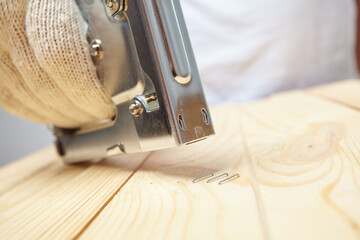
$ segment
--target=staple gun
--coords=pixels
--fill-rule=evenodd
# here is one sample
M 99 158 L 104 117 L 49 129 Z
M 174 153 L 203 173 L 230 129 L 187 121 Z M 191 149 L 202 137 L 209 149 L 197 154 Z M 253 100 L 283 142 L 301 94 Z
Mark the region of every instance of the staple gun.
M 130 153 L 150 151 L 193 143 L 206 138 L 214 134 L 213 125 L 200 80 L 199 74 L 186 27 L 179 0 L 78 0 L 77 4 L 87 24 L 87 37 L 89 44 L 89 49 L 99 78 L 111 95 L 112 99 L 116 106 L 116 115 L 112 118 L 89 124 L 76 129 L 66 129 L 54 126 L 53 130 L 56 137 L 56 146 L 59 154 L 66 163 L 75 163 L 95 159 L 99 159 L 121 153 Z

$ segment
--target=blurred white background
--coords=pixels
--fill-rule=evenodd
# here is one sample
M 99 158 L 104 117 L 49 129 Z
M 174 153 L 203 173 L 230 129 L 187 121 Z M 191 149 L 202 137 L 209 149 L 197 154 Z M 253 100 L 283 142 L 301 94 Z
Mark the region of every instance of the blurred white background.
M 46 128 L 46 125 L 42 124 L 38 124 L 27 121 L 15 116 L 8 113 L 1 108 L 0 109 L 0 167 L 10 162 L 18 159 L 37 150 L 49 145 L 53 143 L 54 139 L 51 132 Z

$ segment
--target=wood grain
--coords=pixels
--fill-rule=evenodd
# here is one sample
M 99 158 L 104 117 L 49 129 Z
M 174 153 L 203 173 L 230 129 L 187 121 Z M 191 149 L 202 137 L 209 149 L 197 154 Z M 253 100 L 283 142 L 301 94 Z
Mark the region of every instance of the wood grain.
M 307 90 L 308 93 L 327 99 L 346 106 L 360 110 L 360 79 L 350 79 L 349 80 L 341 81 L 308 89 Z
M 93 237 L 151 239 L 303 239 L 358 239 L 360 219 L 360 168 L 359 159 L 360 116 L 358 112 L 300 92 L 292 92 L 240 107 L 230 106 L 217 108 L 212 111 L 216 128 L 217 136 L 202 143 L 154 153 L 86 230 L 81 238 L 88 239 Z M 240 173 L 241 178 L 220 186 L 215 182 L 210 184 L 203 182 L 192 184 L 191 179 L 210 171 L 217 173 Z
M 144 160 L 147 155 L 142 153 L 134 155 L 125 155 L 97 164 L 91 166 L 87 165 L 69 166 L 65 165 L 58 159 L 54 166 L 45 169 L 18 185 L 12 190 L 4 194 L 0 199 L 0 239 L 68 239 L 76 237 L 79 233 L 98 213 L 107 202 L 111 200 L 114 194 L 120 190 L 123 185 Z M 35 159 L 39 161 L 46 159 Z
M 264 203 L 272 236 L 276 239 L 359 239 L 360 209 L 360 179 L 359 144 L 360 117 L 358 112 L 314 97 L 309 97 L 301 93 L 279 95 L 264 102 L 255 103 L 245 107 L 248 118 L 244 118 L 245 134 L 249 136 L 248 141 L 258 180 L 261 184 L 261 191 L 264 197 Z M 265 137 L 261 127 L 268 126 Z
M 229 239 L 360 239 L 360 113 L 354 103 L 357 94 L 341 96 L 341 87 L 350 90 L 360 89 L 360 83 L 349 81 L 334 87 L 325 87 L 312 90 L 279 94 L 266 99 L 243 105 L 221 106 L 211 109 L 217 135 L 207 140 L 191 145 L 144 154 L 124 155 L 93 165 L 66 166 L 57 158 L 52 149 L 48 149 L 1 169 L 0 200 L 0 239 Z M 192 179 L 208 172 L 234 174 L 239 172 L 240 178 L 219 186 L 218 181 L 210 183 L 203 181 L 192 184 Z
M 250 180 L 246 178 L 228 183 L 221 186 L 216 182 L 208 184 L 203 181 L 193 184 L 192 179 L 208 172 L 220 173 L 227 172 L 232 174 L 237 172 L 248 175 L 254 175 L 248 170 L 249 165 L 244 160 L 243 139 L 239 122 L 240 113 L 236 106 L 228 106 L 213 110 L 213 115 L 215 119 L 217 136 L 196 144 L 157 152 L 153 153 L 138 172 L 134 175 L 108 206 L 101 213 L 83 234 L 80 239 L 97 238 L 107 236 L 107 239 L 207 239 L 227 239 L 239 236 L 256 239 L 262 237 L 262 226 L 258 216 L 256 197 L 250 184 Z M 112 222 L 111 226 L 106 224 L 106 222 Z M 253 176 L 253 184 L 257 184 Z
M 7 191 L 19 183 L 26 180 L 36 174 L 40 171 L 50 166 L 56 162 L 57 158 L 55 154 L 55 149 L 52 147 L 50 147 L 39 151 L 29 156 L 25 157 L 5 166 L 0 168 L 0 196 Z

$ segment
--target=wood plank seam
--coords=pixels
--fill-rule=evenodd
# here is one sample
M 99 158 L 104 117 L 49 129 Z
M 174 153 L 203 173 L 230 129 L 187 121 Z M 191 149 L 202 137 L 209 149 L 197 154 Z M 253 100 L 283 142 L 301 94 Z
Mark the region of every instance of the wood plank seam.
M 18 185 L 0 198 L 0 238 L 9 239 L 31 238 L 36 239 L 127 239 L 229 239 L 241 237 L 248 239 L 360 239 L 360 159 L 360 114 L 357 105 L 359 84 L 345 85 L 351 93 L 337 86 L 323 96 L 315 92 L 297 91 L 279 94 L 263 100 L 241 106 L 231 106 L 215 109 L 213 114 L 218 136 L 197 144 L 133 156 L 110 159 L 84 170 L 71 166 L 66 171 L 58 160 L 58 165 L 49 165 L 49 160 L 54 161 L 55 157 L 49 158 L 47 154 L 33 156 L 36 162 L 27 161 L 2 171 L 4 189 L 27 177 L 29 183 Z M 208 170 L 218 173 L 227 172 L 240 174 L 240 178 L 222 186 L 201 182 L 194 185 L 190 180 Z M 37 175 L 29 176 L 46 165 L 51 166 Z M 332 101 L 331 96 L 338 97 L 340 102 Z M 339 99 L 343 93 L 345 100 Z
M 325 200 L 326 198 L 326 203 L 335 211 L 339 214 L 339 216 L 349 223 L 349 226 L 351 226 L 359 239 L 360 239 L 360 229 L 356 221 L 350 217 L 338 206 L 331 199 L 331 193 L 339 182 L 344 169 L 344 162 L 345 161 L 341 160 L 341 169 L 335 180 L 328 185 L 327 187 L 322 190 L 322 193 Z M 345 150 L 341 147 L 339 147 L 345 156 L 348 155 Z
M 260 184 L 258 180 L 257 179 L 253 160 L 250 152 L 249 147 L 247 140 L 245 136 L 244 127 L 243 115 L 241 113 L 240 116 L 240 133 L 243 139 L 244 149 L 244 160 L 248 163 L 246 164 L 248 168 L 249 176 L 250 181 L 256 203 L 259 220 L 261 227 L 262 232 L 262 236 L 264 240 L 272 240 L 271 236 L 268 220 L 264 203 L 262 195 L 260 188 Z M 244 111 L 243 107 L 242 110 Z
M 99 215 L 114 198 L 121 190 L 133 176 L 143 165 L 150 157 L 151 156 L 153 152 L 150 152 L 145 158 L 142 162 L 130 175 L 124 182 L 124 183 L 120 185 L 118 189 L 110 196 L 108 200 L 104 202 L 104 203 L 95 214 L 86 224 L 73 239 L 78 239 L 90 225 Z
M 354 110 L 358 111 L 359 109 L 356 107 L 342 101 L 340 101 L 336 99 L 322 95 L 319 95 L 310 91 L 304 91 L 304 93 L 316 98 L 325 100 L 331 102 L 333 104 L 344 107 Z
M 330 83 L 325 85 L 317 86 L 306 89 L 304 92 L 310 95 L 320 97 L 324 99 L 329 100 L 329 102 L 338 103 L 342 105 L 353 109 L 360 110 L 360 103 L 357 99 L 358 94 L 360 91 L 360 83 L 359 79 L 349 79 L 341 81 Z
M 125 239 L 129 238 L 148 239 L 152 237 L 156 239 L 201 239 L 197 234 L 204 230 L 212 237 L 208 239 L 228 239 L 229 235 L 225 232 L 218 231 L 215 229 L 229 229 L 229 221 L 220 221 L 226 214 L 231 214 L 237 210 L 229 209 L 232 205 L 236 208 L 244 203 L 242 199 L 234 205 L 226 203 L 234 203 L 230 199 L 225 197 L 224 193 L 236 192 L 240 193 L 249 192 L 248 197 L 245 201 L 250 203 L 250 211 L 243 211 L 244 216 L 249 213 L 250 221 L 258 223 L 254 227 L 256 234 L 261 239 L 270 239 L 269 229 L 262 230 L 259 225 L 266 225 L 267 221 L 263 210 L 260 215 L 256 207 L 257 201 L 255 197 L 259 198 L 260 191 L 254 191 L 248 183 L 248 175 L 253 176 L 254 171 L 249 170 L 250 166 L 244 159 L 243 155 L 240 150 L 235 154 L 230 154 L 233 147 L 239 148 L 237 143 L 241 143 L 244 136 L 240 133 L 238 117 L 241 111 L 229 111 L 233 115 L 222 118 L 223 124 L 217 126 L 218 137 L 226 133 L 227 139 L 231 139 L 230 143 L 221 148 L 230 155 L 212 153 L 218 148 L 209 148 L 212 142 L 218 146 L 223 146 L 222 139 L 211 138 L 205 143 L 206 149 L 202 149 L 202 144 L 187 146 L 188 150 L 183 147 L 179 158 L 171 159 L 171 155 L 177 155 L 171 150 L 158 151 L 141 167 L 127 184 L 89 227 L 80 238 L 89 239 L 108 234 L 108 239 L 120 238 Z M 203 182 L 194 185 L 191 181 L 198 173 L 197 166 L 206 166 L 206 168 L 201 168 L 204 173 L 211 169 L 216 172 L 228 171 L 242 175 L 244 180 L 235 181 L 220 187 L 216 184 L 207 184 Z M 193 236 L 187 233 L 192 231 L 194 220 L 192 216 L 193 212 L 200 213 L 204 216 L 211 212 L 215 214 L 216 218 L 211 220 L 203 219 Z M 237 124 L 229 132 L 229 128 L 218 131 L 225 126 L 229 126 L 229 119 L 236 119 Z M 116 219 L 116 223 L 112 225 L 111 229 L 102 228 L 104 222 L 111 222 Z M 147 226 L 146 232 L 137 230 L 133 225 L 134 221 L 139 226 Z M 215 209 L 213 203 L 213 199 L 221 204 L 225 209 Z M 220 164 L 221 159 L 233 159 L 226 165 Z M 162 221 L 166 222 L 160 229 L 155 223 Z M 197 209 L 191 205 L 192 200 L 199 204 Z M 259 215 L 263 216 L 265 224 L 261 223 L 258 219 Z M 132 189 L 134 185 L 140 184 L 143 188 Z M 146 221 L 146 215 L 151 215 L 151 222 Z M 170 152 L 169 156 L 162 156 L 163 151 Z M 212 157 L 205 158 L 203 151 L 208 153 Z M 257 185 L 256 180 L 254 176 L 251 185 Z M 177 207 L 181 207 L 181 212 L 176 212 Z M 147 198 L 142 196 L 151 193 Z M 239 228 L 235 222 L 235 228 Z M 194 149 L 196 153 L 189 150 Z M 167 211 L 162 212 L 165 207 Z M 188 152 L 193 152 L 189 156 Z M 189 169 L 184 172 L 184 168 Z M 209 210 L 204 205 L 209 206 Z
M 238 113 L 231 107 L 215 114 L 217 121 L 217 141 L 209 140 L 199 145 L 160 151 L 154 154 L 115 197 L 81 236 L 82 240 L 106 236 L 110 239 L 118 238 L 155 239 L 230 239 L 240 234 L 248 234 L 246 239 L 306 239 L 346 239 L 358 239 L 359 205 L 355 203 L 359 196 L 358 192 L 349 180 L 352 176 L 344 172 L 342 182 L 334 185 L 344 170 L 342 162 L 347 161 L 346 171 L 349 172 L 349 165 L 353 163 L 349 156 L 344 156 L 341 145 L 349 152 L 349 144 L 358 142 L 359 111 L 332 102 L 320 97 L 297 92 L 283 94 L 242 107 Z M 242 178 L 221 187 L 204 183 L 192 184 L 191 181 L 197 174 L 196 168 L 200 166 L 224 172 L 223 164 L 211 165 L 221 161 L 231 163 L 229 171 L 239 172 Z M 244 136 L 248 142 L 245 150 L 251 157 L 247 157 L 240 146 L 244 146 Z M 186 174 L 180 174 L 185 166 L 189 169 Z M 213 149 L 229 154 L 216 154 Z M 354 137 L 349 143 L 345 141 L 349 136 Z M 340 217 L 341 213 L 348 215 L 347 218 Z M 249 192 L 245 191 L 250 182 Z M 245 211 L 250 208 L 256 211 Z M 353 155 L 358 155 L 358 149 Z

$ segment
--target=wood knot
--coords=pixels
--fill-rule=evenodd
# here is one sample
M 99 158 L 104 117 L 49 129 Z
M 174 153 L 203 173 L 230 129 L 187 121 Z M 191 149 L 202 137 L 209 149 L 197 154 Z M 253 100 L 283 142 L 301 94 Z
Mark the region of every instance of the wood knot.
M 345 127 L 338 123 L 327 122 L 325 123 L 318 123 L 310 124 L 301 134 L 297 128 L 286 136 L 271 143 L 265 144 L 252 151 L 254 154 L 254 159 L 257 172 L 257 176 L 262 183 L 275 186 L 280 186 L 299 185 L 314 181 L 324 176 L 331 168 L 333 163 L 332 156 L 336 153 L 338 144 L 345 134 Z
M 288 142 L 285 147 L 284 152 L 284 156 L 279 160 L 288 164 L 304 164 L 308 162 L 314 162 L 321 161 L 326 158 L 333 155 L 336 151 L 337 145 L 339 141 L 344 135 L 345 130 L 343 126 L 339 124 L 335 123 L 318 123 L 309 125 L 309 126 L 306 132 L 302 135 L 295 137 Z

